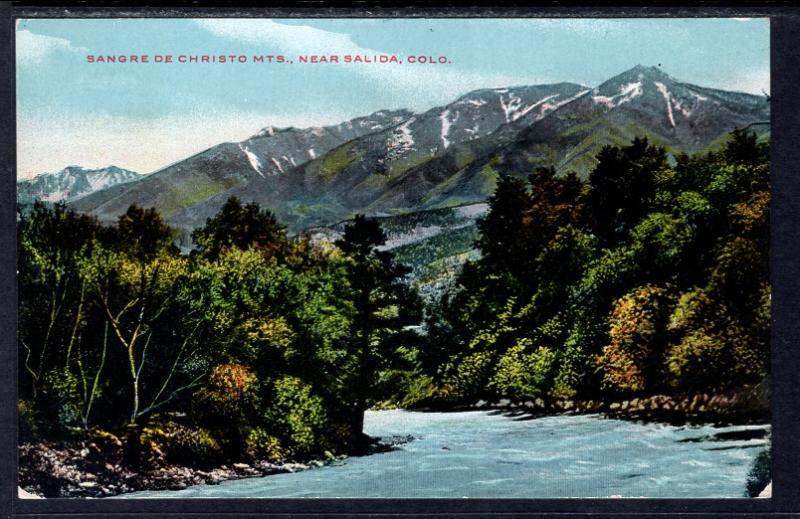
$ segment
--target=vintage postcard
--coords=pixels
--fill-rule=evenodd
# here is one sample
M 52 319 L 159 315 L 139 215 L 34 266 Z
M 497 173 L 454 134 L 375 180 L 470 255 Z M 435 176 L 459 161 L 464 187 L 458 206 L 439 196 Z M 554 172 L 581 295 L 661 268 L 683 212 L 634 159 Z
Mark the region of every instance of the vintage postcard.
M 16 24 L 19 492 L 21 497 L 118 498 L 611 498 L 737 498 L 771 496 L 770 353 L 770 24 L 767 18 L 482 19 L 20 18 Z

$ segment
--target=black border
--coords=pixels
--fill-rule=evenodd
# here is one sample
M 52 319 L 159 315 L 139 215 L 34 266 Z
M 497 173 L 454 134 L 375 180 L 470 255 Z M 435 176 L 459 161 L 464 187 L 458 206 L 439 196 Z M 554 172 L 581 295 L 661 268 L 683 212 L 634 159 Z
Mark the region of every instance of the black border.
M 800 179 L 800 64 L 800 11 L 782 2 L 757 2 L 745 7 L 716 2 L 680 6 L 663 2 L 634 2 L 614 7 L 566 6 L 560 2 L 522 2 L 510 7 L 434 5 L 430 2 L 362 1 L 341 9 L 322 0 L 284 2 L 281 8 L 242 8 L 231 2 L 217 2 L 200 7 L 197 2 L 176 2 L 160 7 L 137 6 L 130 2 L 82 2 L 76 5 L 0 1 L 0 129 L 0 234 L 0 382 L 0 486 L 0 516 L 75 517 L 313 517 L 396 517 L 400 515 L 452 516 L 531 517 L 792 517 L 800 511 L 800 351 L 794 346 L 800 337 L 800 263 Z M 67 499 L 21 500 L 17 498 L 16 399 L 16 251 L 15 210 L 16 149 L 13 42 L 15 17 L 64 17 L 87 18 L 130 17 L 207 17 L 211 16 L 384 17 L 685 17 L 769 16 L 771 20 L 771 54 L 772 180 L 773 184 L 771 277 L 773 288 L 772 366 L 773 499 L 337 499 L 101 499 Z

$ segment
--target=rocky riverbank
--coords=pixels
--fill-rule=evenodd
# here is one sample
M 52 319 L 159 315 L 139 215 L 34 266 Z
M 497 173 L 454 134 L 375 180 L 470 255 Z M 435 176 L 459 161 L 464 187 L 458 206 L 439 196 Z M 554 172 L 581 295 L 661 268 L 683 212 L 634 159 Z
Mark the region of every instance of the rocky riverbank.
M 533 418 L 553 414 L 602 414 L 614 418 L 665 422 L 673 424 L 700 423 L 734 423 L 738 424 L 767 422 L 770 416 L 769 399 L 769 388 L 765 383 L 757 386 L 749 387 L 714 395 L 708 394 L 680 395 L 654 395 L 647 397 L 624 400 L 563 400 L 546 403 L 540 399 L 535 401 L 515 402 L 505 399 L 493 402 L 481 401 L 471 405 L 457 407 L 461 409 L 485 409 L 502 410 L 516 416 Z
M 178 465 L 163 465 L 144 469 L 134 469 L 121 461 L 122 445 L 90 443 L 72 446 L 54 446 L 44 443 L 32 443 L 19 445 L 19 473 L 20 497 L 106 497 L 143 490 L 180 490 L 192 485 L 208 484 L 215 485 L 225 481 L 313 469 L 347 458 L 347 454 L 336 456 L 327 451 L 324 458 L 301 462 L 289 461 L 275 463 L 263 461 L 233 463 L 206 470 Z M 407 437 L 392 437 L 373 442 L 365 454 L 389 451 L 413 438 Z

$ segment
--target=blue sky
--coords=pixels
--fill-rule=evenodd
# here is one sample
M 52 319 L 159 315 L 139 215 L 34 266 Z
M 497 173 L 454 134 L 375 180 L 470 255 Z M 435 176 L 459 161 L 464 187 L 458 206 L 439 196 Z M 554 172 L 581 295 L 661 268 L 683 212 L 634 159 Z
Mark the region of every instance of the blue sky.
M 112 164 L 146 173 L 220 142 L 242 140 L 265 126 L 307 126 L 333 123 L 382 109 L 403 108 L 425 110 L 477 88 L 569 81 L 593 86 L 637 64 L 658 65 L 674 78 L 700 85 L 756 93 L 769 90 L 769 24 L 767 19 L 322 19 L 269 20 L 265 19 L 60 19 L 18 20 L 17 29 L 18 177 L 26 177 L 76 164 L 94 168 Z M 284 54 L 294 64 L 246 64 L 89 64 L 89 55 L 157 55 L 257 55 Z M 372 55 L 376 54 L 447 56 L 449 65 L 299 64 L 296 57 L 303 54 Z

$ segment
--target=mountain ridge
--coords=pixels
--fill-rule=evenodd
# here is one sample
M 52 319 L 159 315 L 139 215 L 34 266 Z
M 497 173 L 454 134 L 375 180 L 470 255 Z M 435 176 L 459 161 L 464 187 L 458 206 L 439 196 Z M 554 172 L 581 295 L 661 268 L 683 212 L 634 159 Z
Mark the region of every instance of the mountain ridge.
M 90 169 L 75 165 L 70 165 L 58 171 L 42 173 L 29 179 L 24 179 L 17 182 L 17 201 L 23 205 L 32 203 L 37 200 L 48 202 L 72 202 L 92 193 L 118 185 L 134 182 L 143 176 L 138 173 L 112 165 L 101 168 Z
M 748 94 L 708 88 L 678 81 L 658 68 L 638 65 L 607 80 L 594 88 L 566 82 L 473 90 L 444 105 L 418 113 L 402 110 L 384 110 L 335 125 L 302 129 L 268 127 L 239 143 L 222 143 L 163 168 L 131 184 L 115 186 L 72 202 L 74 208 L 97 215 L 102 221 L 112 220 L 132 203 L 161 210 L 168 222 L 186 234 L 204 223 L 231 195 L 270 209 L 295 232 L 344 220 L 358 212 L 380 216 L 482 202 L 492 192 L 498 174 L 527 175 L 537 166 L 553 166 L 560 172 L 572 170 L 583 176 L 591 170 L 594 155 L 605 144 L 626 144 L 633 136 L 644 135 L 674 153 L 699 151 L 718 141 L 732 129 L 769 118 L 768 99 Z

